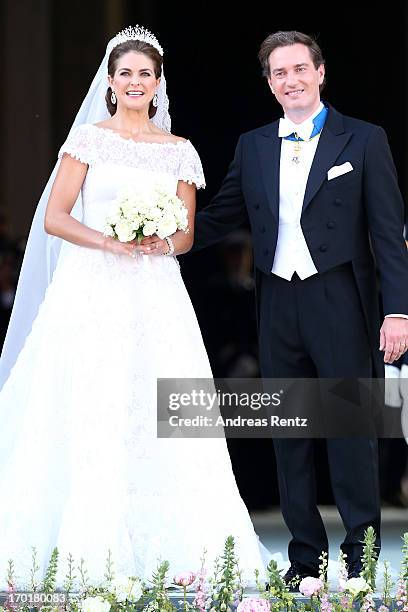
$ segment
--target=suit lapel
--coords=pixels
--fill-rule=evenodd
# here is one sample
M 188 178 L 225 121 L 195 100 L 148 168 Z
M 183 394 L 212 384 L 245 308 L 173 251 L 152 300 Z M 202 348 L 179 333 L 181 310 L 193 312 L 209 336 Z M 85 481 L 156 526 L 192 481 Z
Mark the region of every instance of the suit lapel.
M 277 221 L 279 216 L 279 186 L 281 140 L 278 136 L 278 128 L 279 122 L 274 122 L 273 124 L 266 127 L 264 131 L 257 135 L 257 147 L 262 177 L 269 204 L 273 214 Z
M 323 183 L 327 178 L 327 172 L 331 168 L 351 137 L 351 133 L 345 133 L 342 115 L 329 106 L 329 113 L 320 137 L 307 182 L 302 211 L 303 213 Z

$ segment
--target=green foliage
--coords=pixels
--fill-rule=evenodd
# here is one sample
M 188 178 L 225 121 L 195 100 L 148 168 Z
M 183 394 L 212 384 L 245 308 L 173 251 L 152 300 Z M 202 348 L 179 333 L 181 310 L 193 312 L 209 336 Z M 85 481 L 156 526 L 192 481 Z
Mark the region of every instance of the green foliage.
M 80 584 L 81 590 L 85 593 L 87 593 L 90 587 L 89 580 L 89 575 L 87 570 L 85 566 L 85 561 L 81 558 L 78 568 L 80 580 Z
M 241 578 L 241 573 L 238 566 L 238 560 L 235 553 L 235 542 L 233 536 L 228 536 L 225 543 L 223 556 L 216 560 L 215 573 L 212 582 L 213 586 L 212 597 L 212 604 L 211 608 L 212 612 L 231 612 L 235 604 L 242 600 L 243 589 Z
M 113 563 L 112 556 L 110 548 L 108 551 L 108 555 L 106 561 L 105 572 L 104 577 L 107 583 L 110 584 L 114 578 L 115 576 L 113 569 Z
M 38 564 L 37 556 L 37 552 L 35 547 L 32 547 L 32 563 L 30 571 L 30 587 L 32 591 L 32 592 L 36 592 L 38 588 L 39 584 L 39 582 L 36 577 L 38 571 L 39 571 L 40 567 Z
M 44 580 L 42 587 L 42 591 L 45 593 L 50 594 L 54 592 L 56 588 L 56 576 L 58 568 L 58 561 L 59 553 L 57 548 L 54 548 L 51 554 L 50 560 L 47 568 Z
M 392 602 L 391 591 L 394 585 L 394 583 L 391 578 L 389 570 L 389 562 L 385 560 L 384 564 L 383 585 L 382 602 L 384 606 L 390 607 Z
M 362 561 L 363 568 L 361 575 L 371 587 L 372 591 L 375 591 L 376 585 L 376 574 L 378 558 L 378 553 L 376 549 L 378 549 L 375 544 L 376 536 L 375 532 L 372 526 L 369 526 L 364 533 L 364 542 Z
M 403 543 L 402 551 L 401 574 L 401 578 L 407 582 L 408 582 L 408 532 L 405 532 L 402 537 Z
M 275 560 L 271 559 L 266 569 L 267 578 L 269 587 L 267 597 L 270 601 L 271 609 L 272 612 L 277 612 L 283 610 L 287 611 L 299 609 L 296 605 L 295 600 L 295 594 L 289 592 L 288 586 L 286 584 L 281 575 L 283 571 L 278 569 L 278 565 Z
M 154 611 L 152 610 L 163 612 L 175 612 L 176 608 L 171 601 L 166 590 L 166 576 L 169 569 L 169 561 L 162 561 L 152 576 L 152 585 L 150 590 L 144 595 L 148 600 L 147 605 L 142 609 L 147 612 Z
M 74 572 L 74 560 L 71 554 L 69 554 L 67 559 L 68 567 L 68 568 L 63 585 L 63 588 L 66 594 L 72 591 L 74 586 L 74 581 L 76 577 L 75 573 Z

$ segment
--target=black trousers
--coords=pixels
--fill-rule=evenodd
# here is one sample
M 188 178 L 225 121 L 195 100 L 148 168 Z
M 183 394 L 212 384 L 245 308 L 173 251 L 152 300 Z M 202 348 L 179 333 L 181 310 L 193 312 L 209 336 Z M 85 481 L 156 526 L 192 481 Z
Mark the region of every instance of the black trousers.
M 260 283 L 260 360 L 262 376 L 268 378 L 370 378 L 372 374 L 369 340 L 360 300 L 351 265 L 345 264 L 322 274 L 317 274 L 302 281 L 295 274 L 290 282 L 274 275 L 262 275 Z M 349 563 L 361 557 L 364 531 L 371 524 L 379 537 L 376 545 L 380 546 L 380 507 L 377 440 L 364 438 L 326 439 L 331 482 L 334 497 L 346 531 L 346 536 L 341 547 Z M 314 440 L 308 439 L 274 439 L 282 514 L 292 536 L 288 551 L 290 561 L 298 561 L 313 569 L 318 568 L 321 551 L 328 551 L 328 539 L 317 505 L 314 451 Z

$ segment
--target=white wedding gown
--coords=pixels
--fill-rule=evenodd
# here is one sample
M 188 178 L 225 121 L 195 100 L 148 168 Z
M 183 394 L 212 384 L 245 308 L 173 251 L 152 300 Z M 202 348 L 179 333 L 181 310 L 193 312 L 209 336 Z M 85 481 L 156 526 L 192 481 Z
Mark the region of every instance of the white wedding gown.
M 203 549 L 207 549 L 208 566 L 222 552 L 226 536 L 234 535 L 245 580 L 253 581 L 254 569 L 264 565 L 259 542 L 237 488 L 224 439 L 156 439 L 156 378 L 161 377 L 209 378 L 212 374 L 198 325 L 175 258 L 163 256 L 130 258 L 66 243 L 32 330 L 0 395 L 0 473 L 1 493 L 0 516 L 0 590 L 6 590 L 6 571 L 9 558 L 14 561 L 18 585 L 28 584 L 32 546 L 36 546 L 40 568 L 37 577 L 42 578 L 53 547 L 59 548 L 58 586 L 65 580 L 67 554 L 71 553 L 77 565 L 82 557 L 92 581 L 103 579 L 107 554 L 110 548 L 116 573 L 150 578 L 160 559 L 170 560 L 170 579 L 177 570 L 198 570 Z M 82 191 L 84 224 L 102 231 L 109 204 L 114 200 L 118 189 L 128 182 L 159 183 L 175 193 L 178 179 L 204 185 L 200 159 L 190 142 L 154 144 L 129 141 L 111 131 L 88 124 L 76 128 L 60 150 L 89 165 Z

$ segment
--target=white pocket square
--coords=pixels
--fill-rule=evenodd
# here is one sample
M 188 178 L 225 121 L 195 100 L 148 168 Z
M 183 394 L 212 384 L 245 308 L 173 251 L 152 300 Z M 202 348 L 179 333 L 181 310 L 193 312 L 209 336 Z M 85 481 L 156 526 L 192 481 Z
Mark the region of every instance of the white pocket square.
M 327 174 L 328 180 L 331 180 L 335 178 L 351 171 L 353 171 L 353 167 L 350 162 L 346 162 L 341 165 L 330 168 Z

